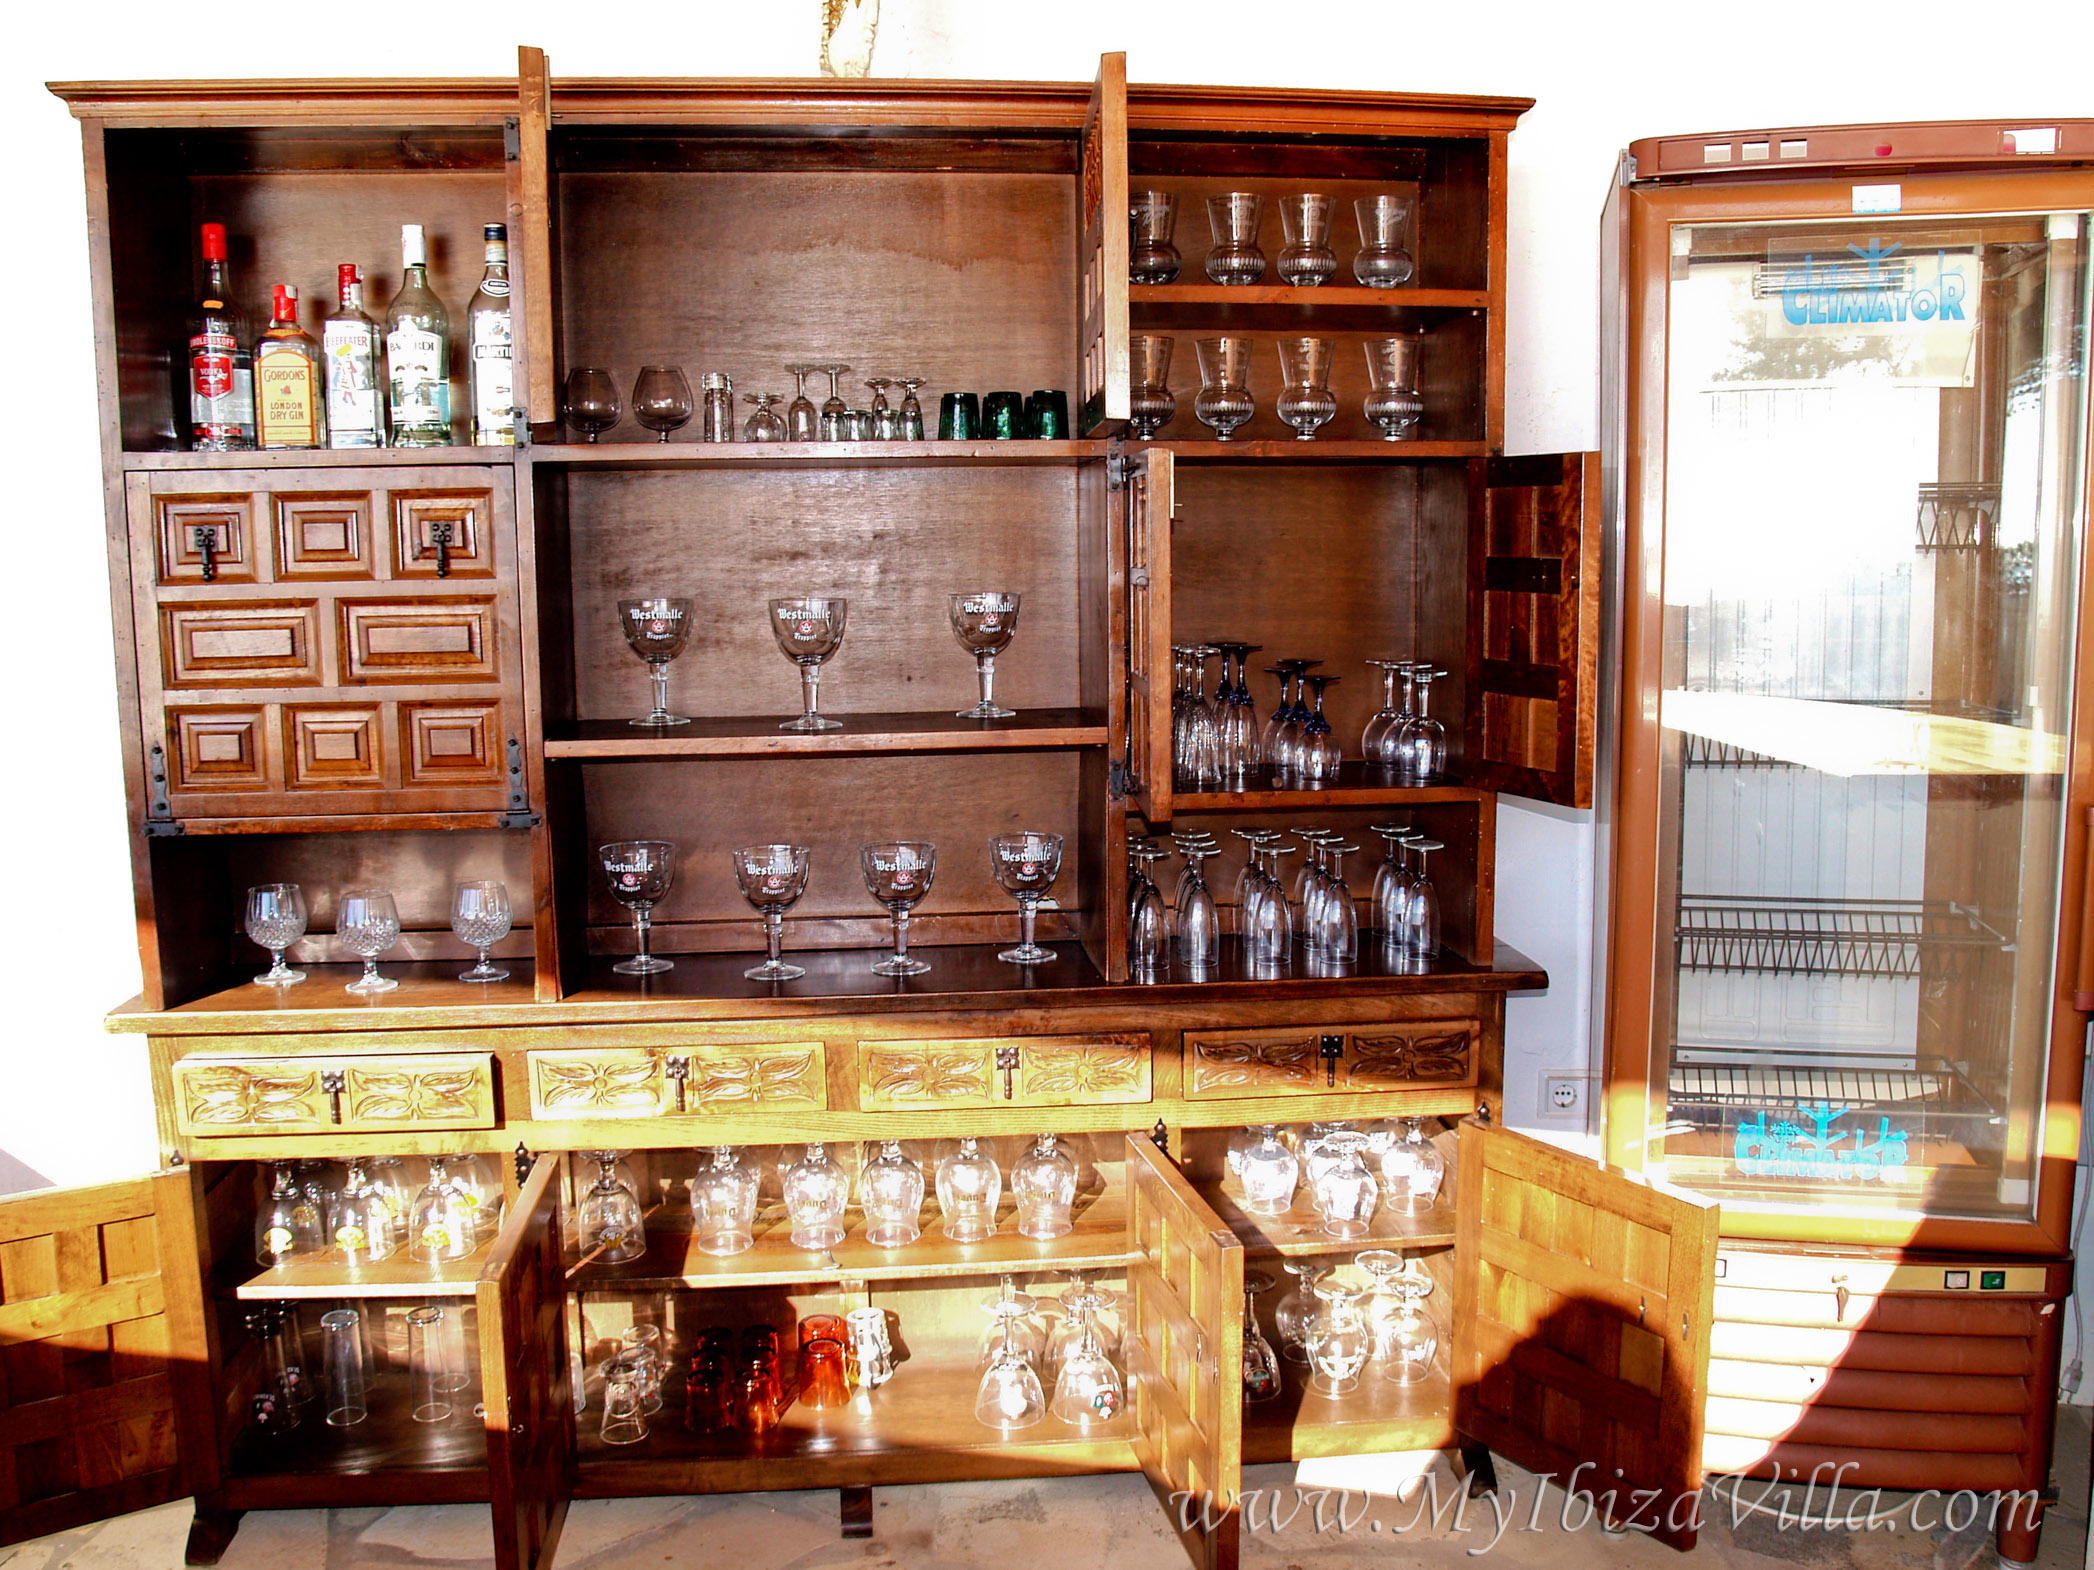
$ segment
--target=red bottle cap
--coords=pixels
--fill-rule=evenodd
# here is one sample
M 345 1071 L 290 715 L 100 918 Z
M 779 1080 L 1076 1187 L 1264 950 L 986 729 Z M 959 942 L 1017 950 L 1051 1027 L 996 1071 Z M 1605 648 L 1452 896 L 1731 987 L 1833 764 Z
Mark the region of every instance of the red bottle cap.
M 277 284 L 273 291 L 273 308 L 275 320 L 282 322 L 296 321 L 298 292 L 295 286 L 284 284 Z
M 206 223 L 201 226 L 201 254 L 205 260 L 223 260 L 227 258 L 225 225 L 214 223 Z
M 338 282 L 343 287 L 361 283 L 359 267 L 355 264 L 344 263 L 338 266 Z

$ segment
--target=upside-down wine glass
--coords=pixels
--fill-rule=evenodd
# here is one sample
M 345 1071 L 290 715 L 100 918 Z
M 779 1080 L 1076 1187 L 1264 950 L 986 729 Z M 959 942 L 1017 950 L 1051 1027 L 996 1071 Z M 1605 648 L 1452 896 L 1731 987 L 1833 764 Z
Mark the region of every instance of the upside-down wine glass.
M 1436 889 L 1426 870 L 1426 855 L 1444 848 L 1443 842 L 1429 839 L 1412 839 L 1409 847 L 1418 854 L 1418 868 L 1408 892 L 1406 946 L 1410 952 L 1422 958 L 1434 957 L 1440 953 L 1440 907 Z
M 1381 934 L 1384 944 L 1395 943 L 1400 946 L 1404 921 L 1402 904 L 1411 881 L 1400 847 L 1411 831 L 1409 825 L 1373 824 L 1369 829 L 1381 837 L 1385 845 L 1385 857 L 1377 867 L 1372 886 L 1372 926 Z
M 1043 1132 L 1037 1136 L 1033 1147 L 1014 1164 L 1009 1182 L 1017 1212 L 1019 1234 L 1038 1241 L 1051 1240 L 1073 1231 L 1072 1209 L 1079 1175 L 1076 1161 L 1059 1147 L 1055 1133 Z
M 376 957 L 395 946 L 402 926 L 392 894 L 382 889 L 360 888 L 347 891 L 340 896 L 337 909 L 337 942 L 364 961 L 362 974 L 344 990 L 368 996 L 393 990 L 399 985 L 397 980 L 379 975 Z
M 782 401 L 782 394 L 764 392 L 747 395 L 749 400 L 755 407 L 744 424 L 744 438 L 751 442 L 781 442 L 788 439 L 788 427 L 786 419 L 773 411 L 773 406 Z
M 897 411 L 899 439 L 913 441 L 925 440 L 926 432 L 923 411 L 917 395 L 919 389 L 928 382 L 926 377 L 896 377 L 895 384 L 904 388 L 904 398 Z
M 1218 854 L 1218 848 L 1208 845 L 1193 845 L 1183 851 L 1190 877 L 1176 907 L 1176 934 L 1179 961 L 1189 974 L 1196 977 L 1208 975 L 1220 961 L 1221 927 L 1219 910 L 1204 877 L 1202 865 L 1206 859 Z
M 965 1244 L 985 1241 L 994 1235 L 996 1211 L 1002 1190 L 1002 1171 L 992 1155 L 980 1149 L 976 1136 L 961 1137 L 959 1150 L 938 1161 L 935 1172 L 935 1191 L 943 1218 L 943 1230 L 948 1239 Z
M 1399 672 L 1407 668 L 1407 661 L 1370 659 L 1363 663 L 1380 670 L 1382 682 L 1382 705 L 1368 720 L 1363 728 L 1361 742 L 1362 760 L 1371 763 L 1381 762 L 1384 739 L 1400 726 L 1403 716 L 1396 706 L 1395 685 Z
M 790 1240 L 795 1247 L 813 1251 L 824 1251 L 843 1241 L 846 1233 L 842 1218 L 848 1203 L 850 1184 L 847 1172 L 830 1157 L 823 1142 L 807 1144 L 801 1159 L 783 1172 L 781 1179 L 788 1218 L 791 1224 Z
M 1019 905 L 1021 938 L 1018 946 L 1000 952 L 998 958 L 1005 962 L 1030 965 L 1054 960 L 1054 951 L 1034 941 L 1037 907 L 1056 881 L 1063 852 L 1062 836 L 1035 830 L 993 835 L 989 843 L 993 871 L 1001 887 L 1016 897 Z
M 633 912 L 637 948 L 633 957 L 613 964 L 612 971 L 627 975 L 648 975 L 672 969 L 674 962 L 651 955 L 649 945 L 652 907 L 667 895 L 673 883 L 676 848 L 673 842 L 638 840 L 602 845 L 598 853 L 611 895 Z
M 732 1256 L 753 1247 L 753 1224 L 758 1208 L 759 1175 L 738 1160 L 732 1146 L 712 1146 L 710 1165 L 700 1169 L 690 1186 L 690 1202 L 699 1250 L 713 1256 Z
M 1398 736 L 1399 771 L 1410 784 L 1428 784 L 1437 781 L 1445 771 L 1447 750 L 1445 725 L 1429 716 L 1429 697 L 1432 681 L 1449 674 L 1447 670 L 1420 665 L 1411 672 L 1415 687 L 1416 712 L 1404 724 Z
M 920 1215 L 926 1184 L 921 1168 L 906 1156 L 899 1141 L 885 1140 L 878 1155 L 864 1163 L 860 1171 L 861 1205 L 867 1220 L 866 1242 L 876 1247 L 893 1248 L 915 1243 L 921 1235 Z
M 681 367 L 650 365 L 642 368 L 634 387 L 631 401 L 633 416 L 643 427 L 657 432 L 659 442 L 668 443 L 671 433 L 689 422 L 695 410 L 691 388 Z
M 1324 711 L 1326 687 L 1337 683 L 1340 678 L 1311 673 L 1304 678 L 1314 693 L 1314 706 L 1303 724 L 1298 752 L 1298 771 L 1307 783 L 1323 787 L 1336 781 L 1342 759 L 1342 750 Z
M 624 1263 L 640 1258 L 645 1252 L 644 1222 L 639 1200 L 616 1176 L 614 1154 L 607 1151 L 593 1152 L 598 1165 L 598 1177 L 583 1197 L 579 1210 L 580 1246 L 585 1253 L 594 1252 L 602 1263 Z
M 1288 1361 L 1305 1364 L 1309 1362 L 1306 1344 L 1310 1321 L 1315 1310 L 1314 1286 L 1335 1266 L 1312 1257 L 1282 1259 L 1282 1269 L 1297 1279 L 1276 1305 L 1272 1321 L 1281 1354 Z
M 815 405 L 805 392 L 805 382 L 808 375 L 818 372 L 821 368 L 815 364 L 796 362 L 783 367 L 787 372 L 795 377 L 795 394 L 786 411 L 787 439 L 794 442 L 813 441 L 819 436 L 819 418 Z
M 477 983 L 505 980 L 509 974 L 506 968 L 494 965 L 488 957 L 492 946 L 508 935 L 512 928 L 513 916 L 505 884 L 497 880 L 472 880 L 455 886 L 451 914 L 451 924 L 454 935 L 477 951 L 477 962 L 457 979 Z
M 926 841 L 896 841 L 865 845 L 861 850 L 861 869 L 869 894 L 887 909 L 893 921 L 894 952 L 870 966 L 875 975 L 904 976 L 923 974 L 931 969 L 928 963 L 908 957 L 907 926 L 911 910 L 929 893 L 935 874 L 936 846 Z
M 838 378 L 851 370 L 851 366 L 840 363 L 823 363 L 811 367 L 815 372 L 827 374 L 830 378 L 830 391 L 820 407 L 819 432 L 822 441 L 848 441 L 853 434 L 850 409 L 840 395 Z
M 1151 875 L 1151 867 L 1165 852 L 1151 840 L 1131 840 L 1129 846 L 1131 904 L 1127 944 L 1130 965 L 1143 976 L 1153 976 L 1167 961 L 1170 936 L 1169 921 L 1162 895 Z
M 649 713 L 629 721 L 634 726 L 667 727 L 690 723 L 687 717 L 672 713 L 667 706 L 668 667 L 686 646 L 692 626 L 693 601 L 683 597 L 650 597 L 618 601 L 621 629 L 633 653 L 647 666 L 653 689 L 653 706 Z
M 1310 1387 L 1327 1396 L 1345 1395 L 1354 1390 L 1373 1347 L 1373 1335 L 1360 1308 L 1361 1288 L 1331 1275 L 1318 1280 L 1313 1290 L 1318 1306 L 1309 1324 L 1304 1346 L 1313 1370 Z
M 1016 631 L 1022 604 L 1022 594 L 1003 591 L 979 591 L 949 595 L 949 619 L 957 642 L 976 660 L 980 699 L 973 707 L 956 712 L 956 717 L 983 720 L 1014 718 L 1015 711 L 997 705 L 993 697 L 996 656 L 1008 647 Z
M 294 883 L 269 883 L 248 888 L 245 911 L 245 930 L 250 939 L 271 954 L 271 966 L 255 978 L 255 984 L 279 986 L 303 982 L 306 974 L 285 964 L 284 952 L 307 932 L 308 910 L 300 886 Z
M 798 718 L 781 723 L 779 729 L 795 731 L 819 731 L 841 728 L 841 722 L 819 714 L 819 683 L 822 666 L 837 652 L 845 632 L 849 603 L 844 598 L 825 596 L 792 596 L 768 601 L 769 618 L 774 637 L 782 652 L 799 667 L 803 690 L 803 712 Z
M 760 981 L 785 981 L 805 976 L 804 968 L 781 961 L 782 917 L 805 893 L 809 869 L 809 850 L 803 847 L 784 843 L 744 847 L 732 852 L 735 875 L 745 899 L 758 910 L 764 920 L 768 957 L 765 963 L 743 971 L 745 978 Z
M 1262 1402 L 1278 1397 L 1282 1388 L 1282 1375 L 1278 1356 L 1260 1327 L 1255 1308 L 1256 1297 L 1272 1289 L 1273 1277 L 1261 1270 L 1246 1270 L 1244 1278 L 1245 1286 L 1243 1356 L 1243 1396 L 1249 1402 Z

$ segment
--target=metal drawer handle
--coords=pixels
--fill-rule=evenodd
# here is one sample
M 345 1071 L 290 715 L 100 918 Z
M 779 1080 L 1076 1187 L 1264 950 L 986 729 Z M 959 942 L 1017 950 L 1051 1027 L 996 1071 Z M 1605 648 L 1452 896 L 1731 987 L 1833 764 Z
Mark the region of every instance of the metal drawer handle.
M 1336 1068 L 1344 1053 L 1344 1037 L 1340 1034 L 1327 1034 L 1320 1037 L 1319 1050 L 1326 1069 L 1327 1087 L 1334 1088 Z
M 690 1057 L 682 1055 L 672 1055 L 666 1058 L 664 1070 L 666 1076 L 674 1083 L 675 1089 L 676 1110 L 679 1115 L 687 1112 L 687 1083 L 691 1068 Z
M 1007 1101 L 1014 1099 L 1013 1077 L 1020 1064 L 1020 1049 L 1015 1046 L 1007 1045 L 996 1047 L 994 1057 L 995 1065 L 1001 1076 L 1003 1098 Z
M 346 1089 L 346 1073 L 340 1069 L 332 1069 L 321 1072 L 321 1087 L 330 1099 L 330 1122 L 336 1126 L 342 1123 L 342 1098 Z

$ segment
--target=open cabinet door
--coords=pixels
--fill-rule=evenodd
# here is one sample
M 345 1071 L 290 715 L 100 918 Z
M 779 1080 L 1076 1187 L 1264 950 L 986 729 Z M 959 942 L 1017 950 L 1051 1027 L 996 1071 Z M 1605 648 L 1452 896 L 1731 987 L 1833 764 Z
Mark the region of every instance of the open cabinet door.
M 1145 1135 L 1127 1137 L 1129 1184 L 1129 1312 L 1123 1332 L 1128 1394 L 1137 1430 L 1132 1442 L 1144 1471 L 1198 1570 L 1235 1570 L 1240 1535 L 1243 1248 L 1240 1241 L 1200 1198 L 1176 1167 Z
M 1081 215 L 1077 235 L 1079 401 L 1075 434 L 1100 437 L 1119 430 L 1131 413 L 1130 342 L 1127 97 L 1124 53 L 1103 54 L 1084 122 L 1079 149 Z
M 1456 1430 L 1570 1492 L 1590 1493 L 1601 1518 L 1685 1549 L 1695 1543 L 1719 1212 L 1713 1204 L 1644 1186 L 1627 1174 L 1516 1133 L 1469 1120 L 1460 1127 L 1456 1209 L 1453 1374 Z
M 1168 823 L 1173 811 L 1172 690 L 1171 529 L 1175 510 L 1173 454 L 1158 447 L 1128 455 L 1123 467 L 1124 599 L 1126 666 L 1124 725 L 1126 788 L 1149 825 L 1157 829 Z
M 102 1186 L 34 1192 L 0 1201 L 0 1545 L 146 1508 L 217 1487 L 217 1441 L 210 1425 L 213 1403 L 207 1357 L 194 1183 L 190 1171 L 173 1171 Z
M 512 251 L 512 288 L 521 296 L 520 330 L 511 350 L 522 362 L 515 390 L 518 409 L 529 424 L 551 439 L 558 417 L 558 375 L 555 359 L 555 313 L 551 240 L 552 222 L 548 134 L 551 111 L 549 64 L 543 49 L 519 46 L 519 111 L 508 134 L 509 198 Z
M 1595 452 L 1478 459 L 1471 462 L 1463 781 L 1476 786 L 1579 808 L 1591 807 L 1597 721 L 1599 633 L 1601 602 L 1600 456 Z
M 548 1570 L 572 1493 L 575 1451 L 556 1157 L 538 1156 L 475 1286 L 497 1570 Z

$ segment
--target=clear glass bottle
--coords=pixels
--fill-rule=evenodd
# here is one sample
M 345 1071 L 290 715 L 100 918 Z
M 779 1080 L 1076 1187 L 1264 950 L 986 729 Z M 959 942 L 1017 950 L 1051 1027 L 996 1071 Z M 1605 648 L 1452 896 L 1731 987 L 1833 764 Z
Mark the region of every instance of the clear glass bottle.
M 483 446 L 515 444 L 513 356 L 506 230 L 502 224 L 488 224 L 483 227 L 485 273 L 468 305 L 468 342 L 473 444 Z
M 717 1256 L 737 1255 L 753 1246 L 753 1223 L 757 1209 L 759 1180 L 756 1173 L 740 1163 L 732 1146 L 713 1146 L 711 1165 L 701 1170 L 692 1181 L 690 1193 L 698 1246 L 702 1252 Z
M 384 446 L 378 375 L 380 336 L 378 324 L 364 309 L 360 268 L 351 262 L 338 266 L 338 302 L 323 324 L 322 353 L 325 373 L 328 447 L 339 449 L 362 449 Z
M 191 450 L 204 451 L 250 450 L 256 444 L 251 352 L 245 315 L 234 301 L 229 280 L 226 233 L 223 224 L 208 223 L 201 226 L 202 285 L 190 317 L 186 353 L 188 380 Z
M 791 1227 L 791 1242 L 798 1248 L 823 1251 L 845 1240 L 843 1220 L 851 1186 L 847 1172 L 829 1156 L 824 1143 L 808 1143 L 802 1158 L 782 1174 L 784 1196 Z
M 324 377 L 320 344 L 298 324 L 298 291 L 294 286 L 279 283 L 273 290 L 271 323 L 262 335 L 253 357 L 258 446 L 266 450 L 307 450 L 325 447 L 327 440 Z
M 1079 1172 L 1073 1158 L 1060 1150 L 1054 1133 L 1041 1133 L 1032 1149 L 1015 1164 L 1011 1178 L 1011 1189 L 1018 1216 L 1018 1230 L 1023 1236 L 1042 1241 L 1066 1235 L 1073 1230 L 1072 1210 Z
M 701 439 L 708 442 L 730 443 L 736 440 L 733 384 L 730 376 L 723 372 L 705 372 L 701 378 L 702 402 Z
M 385 320 L 391 440 L 392 447 L 435 447 L 452 445 L 449 374 L 450 354 L 450 324 L 447 310 L 428 285 L 425 232 L 420 224 L 402 225 L 403 281 L 388 308 Z

